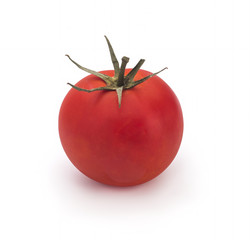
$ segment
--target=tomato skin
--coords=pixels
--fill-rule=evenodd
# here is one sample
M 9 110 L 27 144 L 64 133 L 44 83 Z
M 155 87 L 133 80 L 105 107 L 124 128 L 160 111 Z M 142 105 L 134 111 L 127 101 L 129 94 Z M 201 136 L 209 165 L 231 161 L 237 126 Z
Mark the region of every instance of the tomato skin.
M 99 91 L 88 93 L 71 89 L 66 96 L 61 106 L 59 117 L 59 133 L 62 145 L 68 157 L 75 166 L 85 175 L 94 180 L 105 184 L 119 186 L 130 186 L 140 184 L 149 181 L 165 170 L 173 160 L 177 153 L 181 142 L 183 131 L 183 119 L 181 107 L 176 96 L 169 86 L 161 79 L 156 75 L 144 82 L 134 87 L 123 91 L 121 107 L 119 109 L 116 91 Z M 81 88 L 90 89 L 106 85 L 101 79 L 93 75 L 89 75 L 75 85 Z M 140 69 L 135 77 L 135 81 L 151 74 L 151 73 Z M 101 71 L 101 73 L 111 76 L 115 75 L 113 70 Z M 132 69 L 126 69 L 125 74 L 126 74 Z

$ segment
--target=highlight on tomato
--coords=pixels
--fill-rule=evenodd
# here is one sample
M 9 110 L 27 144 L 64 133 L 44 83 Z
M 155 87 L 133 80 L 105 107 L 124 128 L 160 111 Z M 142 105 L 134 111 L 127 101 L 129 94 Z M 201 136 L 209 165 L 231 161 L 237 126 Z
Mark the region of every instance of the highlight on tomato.
M 83 67 L 66 55 L 77 67 L 91 74 L 74 84 L 67 83 L 72 87 L 62 102 L 59 115 L 59 132 L 61 143 L 66 154 L 75 167 L 88 177 L 98 182 L 115 186 L 131 186 L 144 183 L 154 178 L 163 172 L 175 158 L 181 143 L 183 132 L 183 117 L 180 104 L 174 92 L 157 74 L 164 70 L 154 73 L 140 69 L 145 60 L 141 59 L 134 68 L 126 68 L 129 58 L 123 57 L 120 65 L 107 37 L 105 36 L 108 46 L 114 70 L 108 70 L 97 72 Z

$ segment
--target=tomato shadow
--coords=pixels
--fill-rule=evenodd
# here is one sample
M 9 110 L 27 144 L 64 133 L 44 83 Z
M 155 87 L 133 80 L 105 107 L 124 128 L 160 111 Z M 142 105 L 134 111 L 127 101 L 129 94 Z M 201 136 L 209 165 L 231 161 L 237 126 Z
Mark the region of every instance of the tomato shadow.
M 72 166 L 72 164 L 65 159 L 60 171 L 57 170 L 58 174 L 57 175 L 57 188 L 60 187 L 59 192 L 59 197 L 63 202 L 65 204 L 71 208 L 74 208 L 74 211 L 84 214 L 97 215 L 98 217 L 112 214 L 116 216 L 116 218 L 118 213 L 128 216 L 130 214 L 134 214 L 139 212 L 143 214 L 148 211 L 161 212 L 163 208 L 167 208 L 172 209 L 173 205 L 182 205 L 183 201 L 192 200 L 192 185 L 188 179 L 191 173 L 187 171 L 186 165 L 188 162 L 184 154 L 179 154 L 169 167 L 164 172 L 154 179 L 143 184 L 127 187 L 120 187 L 107 185 L 93 181 L 84 175 Z
M 73 181 L 81 187 L 85 189 L 89 189 L 91 191 L 96 191 L 100 192 L 101 191 L 106 192 L 104 191 L 113 192 L 117 192 L 119 195 L 119 192 L 132 192 L 140 190 L 142 190 L 150 192 L 154 190 L 154 189 L 162 186 L 163 181 L 171 181 L 175 174 L 174 173 L 175 170 L 171 171 L 165 170 L 164 172 L 155 178 L 149 181 L 142 184 L 131 186 L 115 186 L 103 184 L 93 180 L 81 174 L 79 174 L 75 175 Z
M 184 158 L 177 156 L 176 158 L 165 171 L 155 178 L 149 181 L 139 185 L 123 187 L 117 186 L 113 186 L 100 183 L 93 180 L 87 177 L 79 172 L 75 173 L 70 180 L 72 184 L 76 184 L 82 190 L 100 194 L 101 193 L 105 195 L 108 194 L 117 195 L 121 194 L 122 195 L 127 194 L 131 196 L 143 195 L 146 196 L 146 195 L 150 196 L 154 193 L 162 191 L 166 192 L 171 191 L 172 193 L 172 188 L 177 185 L 180 187 L 181 182 L 183 179 L 182 175 L 184 170 L 182 164 Z M 75 171 L 79 171 L 76 168 Z

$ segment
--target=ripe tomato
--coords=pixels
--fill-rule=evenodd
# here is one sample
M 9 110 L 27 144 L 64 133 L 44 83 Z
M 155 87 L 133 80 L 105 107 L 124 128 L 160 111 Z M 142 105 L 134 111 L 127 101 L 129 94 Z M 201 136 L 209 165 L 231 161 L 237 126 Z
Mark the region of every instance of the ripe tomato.
M 159 77 L 145 70 L 137 69 L 135 76 L 133 76 L 133 84 L 150 75 L 151 77 L 146 81 L 133 87 L 126 89 L 126 85 L 113 87 L 116 89 L 102 89 L 111 85 L 106 83 L 98 76 L 92 74 L 79 81 L 67 94 L 61 106 L 59 117 L 59 132 L 62 145 L 68 157 L 75 166 L 84 174 L 90 178 L 99 182 L 110 185 L 123 186 L 128 186 L 140 184 L 149 181 L 164 171 L 170 164 L 178 152 L 182 137 L 183 129 L 183 120 L 182 111 L 178 100 L 176 96 L 169 86 Z M 133 69 L 125 69 L 123 60 L 122 66 L 118 69 L 116 61 L 112 61 L 116 70 L 101 71 L 100 73 L 106 76 L 110 76 L 113 80 L 120 75 L 119 72 L 123 71 L 123 81 Z M 116 60 L 113 50 L 109 42 L 112 60 Z M 95 91 L 88 93 L 86 89 L 95 89 L 101 87 L 100 91 Z M 123 87 L 122 96 L 122 101 L 118 89 Z M 117 103 L 117 94 L 121 106 L 119 107 Z

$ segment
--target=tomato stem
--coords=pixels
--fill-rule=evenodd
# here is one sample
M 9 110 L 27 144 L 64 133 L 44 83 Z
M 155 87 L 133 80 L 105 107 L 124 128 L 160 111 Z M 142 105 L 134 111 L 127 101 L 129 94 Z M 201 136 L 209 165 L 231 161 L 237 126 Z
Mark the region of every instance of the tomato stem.
M 127 75 L 124 80 L 124 85 L 127 85 L 133 81 L 136 74 L 139 70 L 145 61 L 144 59 L 141 59 L 137 64 Z
M 83 89 L 69 83 L 68 84 L 73 88 L 79 91 L 91 92 L 95 91 L 104 90 L 109 90 L 116 91 L 118 99 L 119 107 L 121 106 L 122 93 L 124 89 L 129 89 L 134 87 L 144 82 L 148 79 L 152 77 L 166 69 L 168 68 L 166 67 L 159 71 L 139 80 L 135 81 L 134 80 L 135 77 L 137 73 L 145 61 L 144 59 L 141 59 L 133 69 L 125 76 L 125 72 L 126 66 L 129 61 L 129 58 L 124 56 L 122 59 L 121 67 L 119 67 L 119 63 L 117 59 L 112 46 L 109 40 L 106 36 L 104 36 L 107 42 L 108 46 L 115 73 L 113 77 L 103 74 L 87 68 L 83 67 L 73 60 L 72 60 L 70 56 L 66 54 L 70 61 L 74 63 L 77 67 L 84 71 L 94 75 L 102 79 L 106 84 L 106 86 L 92 89 Z
M 119 73 L 120 69 L 119 67 L 119 63 L 117 59 L 112 46 L 109 40 L 106 36 L 104 36 L 107 42 L 109 49 L 112 62 L 114 67 L 115 73 L 115 78 L 118 78 Z
M 70 83 L 66 83 L 69 85 L 73 88 L 79 91 L 91 92 L 96 91 L 102 90 L 116 90 L 116 88 L 112 88 L 112 89 L 111 88 L 106 86 L 107 87 L 101 87 L 90 89 L 86 89 L 80 88 Z
M 137 85 L 142 83 L 148 79 L 158 74 L 166 69 L 169 69 L 167 67 L 163 68 L 163 69 L 159 71 L 144 78 L 133 82 L 132 83 L 130 88 L 137 86 Z
M 117 85 L 119 87 L 124 86 L 124 75 L 126 66 L 129 61 L 129 58 L 124 56 L 122 59 L 122 62 L 118 78 Z
M 122 86 L 118 88 L 117 87 L 116 91 L 118 98 L 119 109 L 121 106 L 122 94 L 123 90 L 123 86 Z
M 110 77 L 104 74 L 97 72 L 93 70 L 91 70 L 87 68 L 83 67 L 77 63 L 73 60 L 71 58 L 68 54 L 64 55 L 67 56 L 76 66 L 82 70 L 94 75 L 100 78 L 105 81 L 106 84 L 109 84 L 111 80 Z

